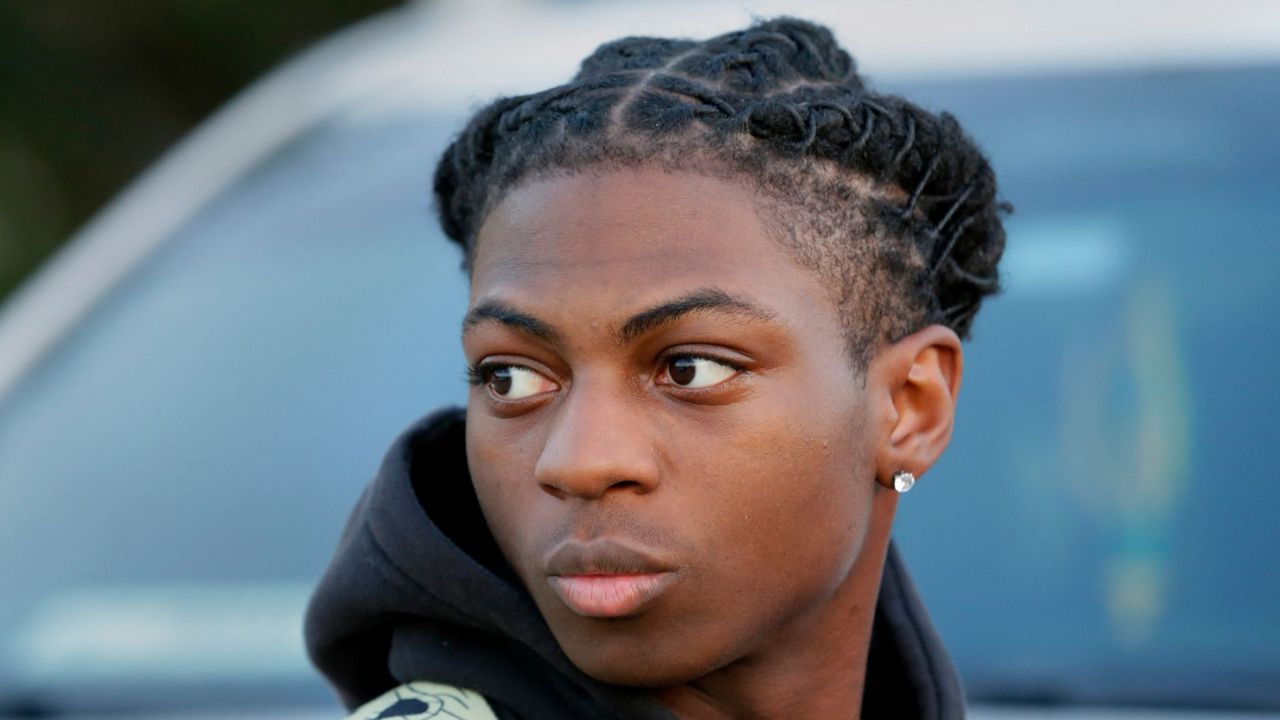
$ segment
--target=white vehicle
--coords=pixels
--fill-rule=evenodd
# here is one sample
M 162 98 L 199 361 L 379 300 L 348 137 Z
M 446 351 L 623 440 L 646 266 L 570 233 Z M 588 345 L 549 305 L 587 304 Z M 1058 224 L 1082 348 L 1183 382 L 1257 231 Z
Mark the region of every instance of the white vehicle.
M 1280 717 L 1280 485 L 1270 453 L 1277 425 L 1280 293 L 1280 12 L 1271 0 L 1209 5 L 1201 2 L 773 2 L 448 2 L 408 5 L 348 29 L 272 73 L 199 128 L 79 233 L 0 313 L 0 716 L 215 718 L 335 718 L 342 712 L 304 656 L 301 611 L 357 495 L 396 433 L 433 407 L 465 402 L 464 363 L 456 338 L 467 295 L 457 253 L 437 229 L 429 200 L 434 162 L 470 107 L 490 97 L 554 85 L 599 42 L 624 34 L 709 35 L 746 24 L 752 15 L 794 14 L 829 23 L 876 84 L 955 115 L 987 150 L 1016 212 L 1008 222 L 1007 293 L 989 302 L 976 324 L 955 441 L 942 462 L 902 508 L 896 538 L 969 688 L 975 719 Z

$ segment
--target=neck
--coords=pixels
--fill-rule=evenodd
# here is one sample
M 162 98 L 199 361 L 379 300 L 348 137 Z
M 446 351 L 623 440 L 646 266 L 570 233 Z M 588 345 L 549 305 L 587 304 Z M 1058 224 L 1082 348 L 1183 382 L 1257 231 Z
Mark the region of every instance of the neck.
M 765 720 L 800 717 L 859 718 L 874 614 L 898 495 L 877 485 L 868 533 L 850 570 L 828 603 L 788 622 L 777 634 L 779 639 L 764 652 L 739 659 L 694 681 L 656 691 L 657 698 L 682 720 Z

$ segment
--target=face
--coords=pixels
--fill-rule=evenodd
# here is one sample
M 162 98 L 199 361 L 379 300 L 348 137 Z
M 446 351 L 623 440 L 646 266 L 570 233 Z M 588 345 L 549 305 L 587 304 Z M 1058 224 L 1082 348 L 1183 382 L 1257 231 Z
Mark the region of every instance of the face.
M 656 687 L 686 682 L 736 662 L 785 651 L 819 629 L 846 582 L 867 532 L 875 475 L 871 410 L 861 378 L 851 367 L 837 310 L 817 274 L 799 266 L 765 230 L 752 191 L 731 181 L 651 170 L 622 170 L 534 180 L 511 191 L 486 219 L 478 237 L 463 345 L 474 372 L 467 421 L 467 455 L 479 500 L 493 534 L 572 662 L 607 683 Z

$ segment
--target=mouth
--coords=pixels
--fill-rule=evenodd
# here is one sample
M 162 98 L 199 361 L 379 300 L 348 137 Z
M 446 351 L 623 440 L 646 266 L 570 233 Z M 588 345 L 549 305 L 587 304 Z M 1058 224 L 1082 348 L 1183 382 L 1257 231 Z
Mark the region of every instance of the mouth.
M 572 611 L 581 616 L 593 618 L 620 618 L 635 615 L 662 596 L 677 580 L 676 566 L 647 551 L 608 538 L 584 543 L 571 541 L 560 545 L 547 560 L 547 581 L 562 602 Z
M 547 579 L 564 604 L 580 616 L 595 618 L 620 618 L 635 615 L 660 596 L 676 580 L 673 572 L 660 573 L 617 575 L 570 575 L 552 576 Z

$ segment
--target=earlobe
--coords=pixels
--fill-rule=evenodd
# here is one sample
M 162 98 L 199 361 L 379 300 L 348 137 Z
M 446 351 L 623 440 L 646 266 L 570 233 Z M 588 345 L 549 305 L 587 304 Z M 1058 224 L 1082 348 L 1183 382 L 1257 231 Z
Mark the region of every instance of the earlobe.
M 918 479 L 936 462 L 949 443 L 952 434 L 957 399 L 963 372 L 963 353 L 959 339 L 952 329 L 939 325 L 931 325 L 883 349 L 873 361 L 870 369 L 880 393 L 880 425 L 882 431 L 877 457 L 877 480 L 886 487 L 901 490 L 904 483 L 894 481 L 905 472 Z

